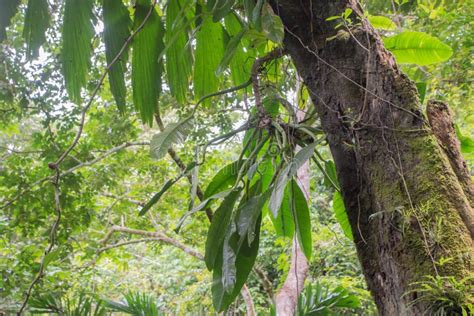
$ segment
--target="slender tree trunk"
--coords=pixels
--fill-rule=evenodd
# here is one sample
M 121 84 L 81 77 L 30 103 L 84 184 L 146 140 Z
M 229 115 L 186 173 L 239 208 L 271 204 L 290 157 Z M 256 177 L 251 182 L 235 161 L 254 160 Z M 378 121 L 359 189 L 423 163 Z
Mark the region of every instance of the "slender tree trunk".
M 278 316 L 291 316 L 295 314 L 299 294 L 302 292 L 307 275 L 308 274 L 309 264 L 298 242 L 296 236 L 293 240 L 290 268 L 286 279 L 283 285 L 275 297 L 276 312 Z M 310 198 L 309 191 L 310 193 L 310 173 L 309 164 L 307 161 L 297 172 L 297 182 L 303 192 L 308 203 Z M 298 111 L 297 116 L 298 120 L 303 120 L 304 116 L 304 111 Z
M 316 107 L 332 153 L 361 264 L 369 287 L 381 315 L 420 315 L 441 302 L 426 300 L 422 293 L 414 291 L 414 282 L 425 281 L 427 276 L 452 276 L 459 281 L 474 272 L 473 261 L 474 257 L 471 196 L 463 187 L 472 185 L 471 179 L 463 178 L 467 185 L 460 182 L 446 154 L 441 148 L 422 112 L 417 92 L 412 82 L 400 72 L 392 55 L 384 49 L 381 39 L 365 19 L 361 8 L 356 0 L 273 0 L 272 7 L 281 18 L 285 27 L 285 48 L 292 58 L 299 74 L 303 79 Z M 352 28 L 335 30 L 334 25 L 341 21 L 325 21 L 328 17 L 341 15 L 347 7 L 351 9 Z M 441 293 L 450 291 L 450 284 L 444 283 Z

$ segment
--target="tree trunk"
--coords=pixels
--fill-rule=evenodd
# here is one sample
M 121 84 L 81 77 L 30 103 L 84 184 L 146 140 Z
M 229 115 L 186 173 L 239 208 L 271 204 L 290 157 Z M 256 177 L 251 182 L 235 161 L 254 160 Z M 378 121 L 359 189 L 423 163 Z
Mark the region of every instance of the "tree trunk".
M 361 8 L 356 0 L 273 0 L 272 7 L 281 18 L 285 27 L 285 48 L 292 58 L 299 74 L 303 79 L 316 107 L 332 153 L 361 264 L 369 287 L 381 315 L 419 315 L 438 305 L 439 301 L 428 300 L 423 294 L 413 290 L 416 282 L 426 281 L 427 276 L 451 276 L 459 280 L 473 273 L 473 259 L 474 255 L 472 218 L 473 210 L 469 202 L 473 198 L 460 182 L 447 156 L 438 143 L 422 112 L 417 92 L 413 84 L 398 68 L 392 55 L 384 49 L 381 39 L 365 19 Z M 325 21 L 328 17 L 341 15 L 347 7 L 353 10 L 350 17 L 354 26 L 344 29 L 335 30 L 335 25 L 341 21 Z M 451 284 L 445 282 L 439 293 L 449 293 Z M 468 296 L 467 292 L 464 299 L 467 305 Z

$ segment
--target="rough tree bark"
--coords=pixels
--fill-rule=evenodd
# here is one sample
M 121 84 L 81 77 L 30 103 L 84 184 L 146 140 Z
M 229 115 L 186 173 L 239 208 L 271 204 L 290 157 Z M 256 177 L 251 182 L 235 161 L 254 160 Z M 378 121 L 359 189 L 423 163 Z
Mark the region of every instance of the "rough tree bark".
M 460 279 L 473 273 L 473 259 L 474 255 L 472 223 L 473 209 L 469 202 L 473 197 L 459 180 L 446 154 L 440 146 L 422 112 L 417 92 L 413 84 L 398 68 L 392 55 L 384 49 L 381 39 L 365 19 L 361 8 L 356 0 L 273 0 L 272 7 L 281 18 L 285 27 L 285 48 L 292 58 L 299 74 L 303 78 L 317 110 L 333 156 L 360 261 L 369 287 L 381 315 L 421 315 L 433 303 L 422 300 L 412 303 L 421 293 L 410 292 L 414 282 L 424 281 L 427 276 L 452 276 Z M 343 30 L 335 30 L 336 21 L 327 22 L 326 18 L 340 15 L 347 8 L 352 8 L 351 18 L 356 26 Z M 444 265 L 438 264 L 441 258 L 449 259 Z M 471 185 L 473 180 L 463 178 Z

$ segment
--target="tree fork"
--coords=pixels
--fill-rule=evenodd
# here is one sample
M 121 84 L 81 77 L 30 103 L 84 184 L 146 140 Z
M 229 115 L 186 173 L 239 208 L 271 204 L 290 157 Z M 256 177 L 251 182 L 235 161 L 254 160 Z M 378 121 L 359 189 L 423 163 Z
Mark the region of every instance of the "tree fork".
M 280 16 L 285 27 L 284 49 L 291 57 L 315 104 L 334 159 L 359 258 L 369 287 L 381 315 L 420 315 L 439 302 L 427 301 L 413 289 L 415 282 L 423 282 L 427 276 L 450 276 L 459 280 L 473 273 L 474 248 L 471 233 L 463 220 L 462 213 L 472 216 L 473 211 L 465 192 L 446 154 L 439 145 L 422 112 L 416 89 L 413 84 L 398 68 L 394 58 L 384 47 L 380 38 L 367 21 L 358 2 L 354 0 L 271 0 L 274 12 Z M 325 21 L 328 17 L 341 15 L 347 8 L 353 9 L 350 17 L 356 26 L 349 29 L 335 30 L 336 21 Z

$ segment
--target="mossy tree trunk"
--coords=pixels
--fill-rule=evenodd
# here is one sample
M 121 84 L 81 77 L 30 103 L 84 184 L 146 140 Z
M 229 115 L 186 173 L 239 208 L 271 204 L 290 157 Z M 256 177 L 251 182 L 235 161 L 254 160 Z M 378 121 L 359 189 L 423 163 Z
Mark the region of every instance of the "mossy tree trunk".
M 331 149 L 360 260 L 369 288 L 382 315 L 419 315 L 439 305 L 437 299 L 425 300 L 422 292 L 410 291 L 416 287 L 415 282 L 423 282 L 428 277 L 451 277 L 458 281 L 473 273 L 473 212 L 469 190 L 464 190 L 446 154 L 438 143 L 422 112 L 417 92 L 412 82 L 400 72 L 392 55 L 384 49 L 381 39 L 365 19 L 361 8 L 356 0 L 274 0 L 271 5 L 285 25 L 285 48 L 292 58 L 309 91 L 317 110 Z M 353 27 L 336 30 L 334 25 L 341 21 L 325 21 L 328 17 L 340 15 L 347 8 L 352 8 Z M 447 280 L 435 295 L 449 294 L 454 287 Z M 459 298 L 454 304 L 468 303 L 467 293 Z

